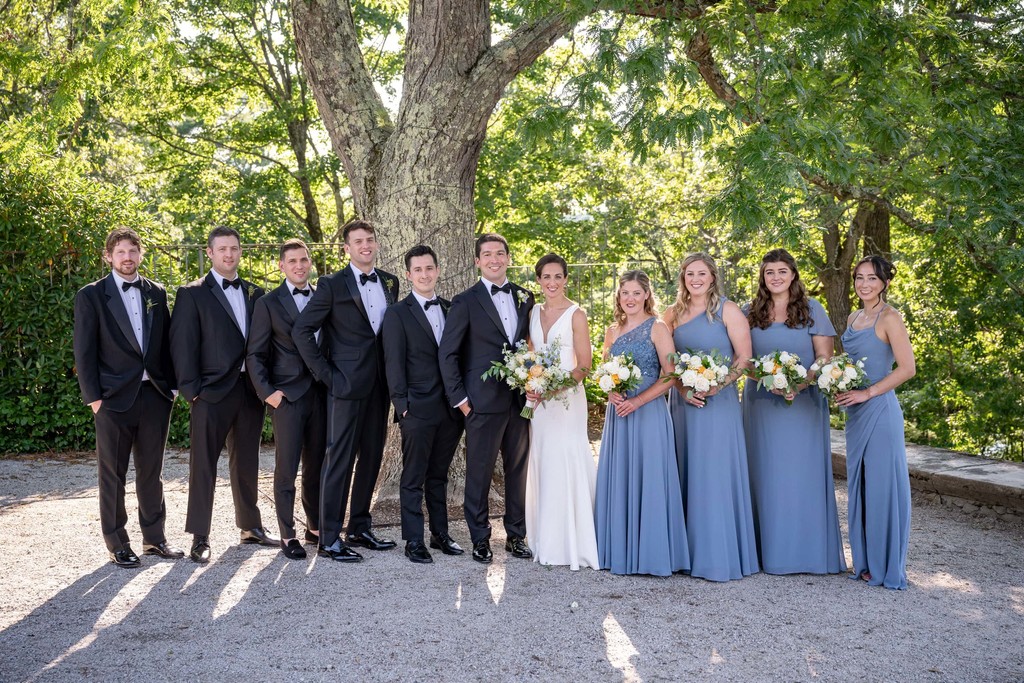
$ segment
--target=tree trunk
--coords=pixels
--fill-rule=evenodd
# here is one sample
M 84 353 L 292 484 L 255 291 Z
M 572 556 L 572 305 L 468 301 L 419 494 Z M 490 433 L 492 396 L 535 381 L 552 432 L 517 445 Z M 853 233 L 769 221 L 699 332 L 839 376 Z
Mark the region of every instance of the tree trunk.
M 891 260 L 890 212 L 883 206 L 872 205 L 864 220 L 863 256 L 880 255 Z
M 836 347 L 838 353 L 842 350 L 840 338 L 845 330 L 851 309 L 851 295 L 852 267 L 858 252 L 857 248 L 866 225 L 875 207 L 867 202 L 860 203 L 848 229 L 844 230 L 840 225 L 848 206 L 829 199 L 820 212 L 823 229 L 823 245 L 825 257 L 825 265 L 819 275 L 822 284 L 830 319 L 837 332 Z

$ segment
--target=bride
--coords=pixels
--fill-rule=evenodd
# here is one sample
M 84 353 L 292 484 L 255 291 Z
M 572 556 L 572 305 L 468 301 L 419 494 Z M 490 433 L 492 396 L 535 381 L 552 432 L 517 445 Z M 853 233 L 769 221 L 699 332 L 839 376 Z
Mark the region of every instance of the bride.
M 558 343 L 563 368 L 571 372 L 577 385 L 565 390 L 568 395 L 557 397 L 528 394 L 530 402 L 538 402 L 532 421 L 526 497 L 526 525 L 535 561 L 550 565 L 568 565 L 573 571 L 583 566 L 597 569 L 599 565 L 594 520 L 596 469 L 587 436 L 587 402 L 581 383 L 588 373 L 593 358 L 586 315 L 579 306 L 566 298 L 567 262 L 557 254 L 547 254 L 536 263 L 535 272 L 544 300 L 543 305 L 535 306 L 531 312 L 529 337 L 531 348 L 541 350 Z

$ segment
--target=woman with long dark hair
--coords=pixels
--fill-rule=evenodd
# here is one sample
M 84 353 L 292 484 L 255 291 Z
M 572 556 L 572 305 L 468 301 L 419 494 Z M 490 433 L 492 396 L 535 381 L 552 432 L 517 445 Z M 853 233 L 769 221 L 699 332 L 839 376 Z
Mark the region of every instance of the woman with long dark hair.
M 838 394 L 837 403 L 848 410 L 846 430 L 849 534 L 855 576 L 872 585 L 895 589 L 906 589 L 906 566 L 911 510 L 909 475 L 906 457 L 903 413 L 893 390 L 916 375 L 915 359 L 907 330 L 899 313 L 886 302 L 886 293 L 895 273 L 895 267 L 883 257 L 875 255 L 862 259 L 854 268 L 854 289 L 863 306 L 850 315 L 842 340 L 845 350 L 854 359 L 864 358 L 864 370 L 870 383 L 868 387 Z
M 810 573 L 815 574 L 838 573 L 847 570 L 839 526 L 832 471 L 828 405 L 810 373 L 791 395 L 780 389 L 768 391 L 748 379 L 743 394 L 743 414 L 756 530 L 762 570 L 774 574 Z M 822 305 L 808 296 L 794 258 L 784 249 L 773 249 L 763 256 L 759 270 L 758 290 L 747 311 L 754 358 L 781 351 L 798 356 L 805 370 L 817 359 L 833 356 L 835 331 Z

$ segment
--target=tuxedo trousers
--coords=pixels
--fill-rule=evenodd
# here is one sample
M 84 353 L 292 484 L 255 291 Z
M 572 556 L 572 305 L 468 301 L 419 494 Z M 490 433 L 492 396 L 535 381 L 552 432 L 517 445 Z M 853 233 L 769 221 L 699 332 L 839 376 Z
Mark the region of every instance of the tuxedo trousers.
M 351 490 L 351 507 L 347 530 L 352 535 L 371 529 L 370 507 L 381 464 L 387 429 L 388 401 L 385 382 L 376 382 L 368 396 L 360 399 L 344 399 L 333 396 L 328 397 L 328 429 L 326 453 L 322 469 L 320 522 L 321 526 L 320 544 L 328 546 L 340 537 Z
M 133 404 L 128 410 L 121 412 L 111 411 L 102 405 L 94 417 L 96 432 L 99 501 L 101 529 L 107 549 L 113 552 L 129 542 L 125 527 L 127 520 L 125 501 L 126 477 L 130 461 L 134 453 L 139 522 L 144 543 L 154 545 L 165 541 L 165 526 L 166 510 L 163 489 L 162 472 L 172 404 L 147 381 L 143 383 Z
M 326 423 L 327 401 L 326 388 L 317 381 L 295 402 L 283 398 L 277 408 L 272 409 L 271 416 L 274 430 L 275 452 L 274 495 L 281 538 L 295 538 L 294 511 L 296 492 L 296 478 L 300 463 L 302 471 L 301 490 L 301 502 L 306 518 L 306 527 L 311 530 L 319 530 L 321 469 L 324 461 L 326 445 Z
M 189 493 L 185 532 L 197 535 L 210 535 L 218 459 L 227 446 L 229 461 L 229 475 L 235 511 L 235 524 L 240 529 L 249 529 L 263 526 L 258 504 L 259 450 L 265 413 L 264 405 L 255 392 L 246 374 L 242 372 L 234 387 L 219 402 L 213 403 L 198 398 L 191 404 Z
M 506 533 L 511 536 L 526 537 L 525 512 L 525 498 L 530 437 L 529 420 L 520 416 L 521 407 L 515 401 L 507 411 L 500 413 L 480 413 L 472 410 L 466 418 L 466 478 L 464 504 L 465 518 L 474 544 L 490 538 L 491 528 L 488 519 L 488 499 L 499 450 L 502 456 L 505 488 L 505 512 L 503 520 Z
M 431 534 L 448 534 L 447 488 L 450 466 L 463 431 L 463 421 L 446 413 L 434 419 L 424 419 L 410 413 L 400 420 L 400 427 L 402 439 L 403 465 L 400 482 L 400 494 L 402 537 L 405 541 L 424 541 L 423 501 L 425 496 Z

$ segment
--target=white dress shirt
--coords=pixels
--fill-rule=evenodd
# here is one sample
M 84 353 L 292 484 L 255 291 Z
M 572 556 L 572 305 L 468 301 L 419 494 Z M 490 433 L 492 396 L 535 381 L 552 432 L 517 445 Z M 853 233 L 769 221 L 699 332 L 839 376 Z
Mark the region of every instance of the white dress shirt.
M 286 280 L 287 286 L 293 300 L 300 314 L 309 302 L 313 294 L 313 290 L 311 284 L 307 281 L 305 287 L 301 288 L 296 285 L 289 280 Z M 309 295 L 296 294 L 295 289 L 306 289 L 310 291 Z M 318 328 L 314 334 L 315 340 L 319 343 L 320 331 Z
M 363 305 L 375 334 L 379 332 L 385 310 L 387 306 L 387 301 L 381 275 L 377 274 L 377 282 L 368 281 L 364 284 L 360 284 L 360 277 L 363 273 L 354 264 L 350 265 L 360 292 Z M 374 268 L 367 275 L 376 273 Z
M 136 287 L 129 287 L 126 292 L 122 284 L 129 281 L 112 271 L 113 278 L 124 305 L 137 342 L 144 355 L 146 350 L 143 340 L 144 304 L 141 289 Z M 149 380 L 149 374 L 144 370 L 141 381 Z M 130 282 L 141 280 L 137 273 L 136 278 Z
M 245 295 L 242 290 L 242 284 L 238 287 L 229 287 L 223 290 L 223 283 L 225 278 L 211 268 L 211 273 L 226 297 L 230 305 L 238 326 L 242 333 L 243 337 L 247 339 L 247 333 L 246 306 Z M 240 370 L 244 373 L 245 369 L 244 355 Z M 234 279 L 239 279 L 237 272 Z
M 515 332 L 517 320 L 517 313 L 514 295 L 512 292 L 500 292 L 491 294 L 491 298 L 502 321 L 508 341 L 512 344 Z M 488 293 L 491 292 L 492 283 L 485 278 L 481 277 L 481 281 L 487 289 Z M 498 286 L 504 286 L 509 283 L 507 279 Z
M 443 332 L 445 319 L 440 305 L 435 305 L 427 309 L 424 305 L 430 300 L 436 298 L 436 292 L 428 299 L 413 291 L 413 295 L 423 310 L 427 319 L 433 330 L 435 341 L 439 343 Z

